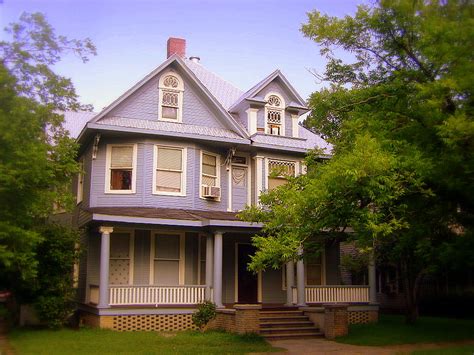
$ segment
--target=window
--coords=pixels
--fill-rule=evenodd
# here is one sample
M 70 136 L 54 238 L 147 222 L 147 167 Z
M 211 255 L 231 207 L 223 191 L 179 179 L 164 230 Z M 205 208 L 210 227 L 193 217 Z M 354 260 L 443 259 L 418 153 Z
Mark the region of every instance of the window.
M 110 240 L 110 261 L 109 266 L 110 270 L 109 275 L 109 284 L 114 285 L 127 285 L 132 284 L 131 275 L 131 247 L 132 239 L 130 233 L 112 233 Z
M 296 162 L 277 160 L 268 160 L 268 180 L 267 189 L 271 190 L 279 186 L 286 184 L 288 177 L 296 175 Z
M 267 134 L 276 135 L 284 135 L 284 117 L 285 119 L 284 103 L 282 99 L 278 96 L 274 94 L 270 94 L 266 99 L 267 103 L 265 107 L 266 131 Z
M 312 286 L 321 285 L 325 284 L 324 273 L 324 268 L 322 262 L 324 260 L 324 256 L 320 256 L 311 258 L 304 261 L 305 271 L 305 286 Z M 285 290 L 287 289 L 286 284 L 286 265 L 283 265 L 281 271 L 282 269 L 282 289 Z M 294 287 L 297 283 L 297 269 L 295 261 L 294 268 Z
M 183 82 L 179 76 L 175 73 L 171 72 L 165 74 L 160 78 L 159 87 L 159 119 L 174 122 L 182 122 L 182 113 L 183 93 L 184 89 Z
M 211 153 L 201 152 L 201 186 L 220 187 L 220 161 L 219 156 Z M 201 198 L 203 193 L 203 188 L 201 188 Z
M 157 194 L 170 195 L 184 196 L 186 188 L 186 172 L 185 174 L 186 149 L 173 147 L 155 146 L 154 171 L 154 180 L 153 193 Z
M 152 251 L 154 252 L 153 263 L 153 277 L 149 278 L 153 281 L 153 285 L 164 285 L 168 286 L 184 284 L 184 234 L 155 234 L 153 241 L 154 245 Z
M 136 145 L 108 145 L 107 148 L 106 166 L 107 164 L 106 185 L 106 192 L 111 193 L 135 193 L 136 167 Z
M 77 177 L 77 188 L 76 201 L 78 205 L 83 199 L 83 194 L 84 174 L 84 165 L 83 160 L 80 160 L 79 163 L 79 168 L 80 170 Z

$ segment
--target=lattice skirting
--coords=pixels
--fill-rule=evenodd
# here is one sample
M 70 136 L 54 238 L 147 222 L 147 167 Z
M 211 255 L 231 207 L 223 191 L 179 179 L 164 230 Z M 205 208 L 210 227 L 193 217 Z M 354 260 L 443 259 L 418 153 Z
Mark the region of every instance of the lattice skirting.
M 82 323 L 89 326 L 94 327 L 106 328 L 119 331 L 174 331 L 198 329 L 192 322 L 192 314 L 171 314 L 149 315 L 127 315 L 105 316 L 100 316 L 86 312 L 82 312 L 81 317 Z
M 137 315 L 117 316 L 113 316 L 113 325 L 112 329 L 120 331 L 175 331 L 193 329 L 199 329 L 192 323 L 192 314 L 176 314 L 172 315 Z
M 370 322 L 369 312 L 367 311 L 349 311 L 348 314 L 348 320 L 349 324 L 365 324 Z

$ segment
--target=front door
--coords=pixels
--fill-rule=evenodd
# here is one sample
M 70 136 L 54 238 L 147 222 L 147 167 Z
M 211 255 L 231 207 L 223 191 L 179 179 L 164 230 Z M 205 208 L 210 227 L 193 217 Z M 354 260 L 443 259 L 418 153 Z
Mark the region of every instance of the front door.
M 248 270 L 247 266 L 250 261 L 250 256 L 255 253 L 255 248 L 250 244 L 237 244 L 237 261 L 238 303 L 242 303 L 253 304 L 258 302 L 258 276 L 252 272 Z

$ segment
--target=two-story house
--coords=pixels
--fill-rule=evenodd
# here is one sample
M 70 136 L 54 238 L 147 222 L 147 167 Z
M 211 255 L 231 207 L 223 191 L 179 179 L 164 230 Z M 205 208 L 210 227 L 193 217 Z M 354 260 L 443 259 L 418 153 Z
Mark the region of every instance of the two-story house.
M 290 263 L 280 270 L 269 270 L 254 275 L 246 269 L 252 251 L 251 238 L 262 226 L 238 220 L 236 213 L 247 205 L 258 203 L 260 193 L 285 183 L 285 176 L 301 174 L 304 170 L 303 159 L 309 148 L 324 148 L 329 155 L 331 147 L 321 138 L 298 124 L 299 117 L 309 111 L 306 103 L 278 69 L 247 91 L 243 92 L 203 67 L 197 57 L 186 58 L 184 39 L 169 38 L 167 60 L 99 113 L 66 112 L 65 125 L 80 144 L 80 162 L 84 170 L 73 184 L 78 203 L 72 219 L 75 226 L 84 230 L 83 238 L 85 250 L 79 269 L 79 301 L 85 322 L 115 329 L 184 329 L 192 326 L 191 316 L 196 304 L 206 299 L 213 300 L 218 307 L 231 307 L 236 303 L 255 303 L 274 307 L 337 302 L 369 302 L 368 287 L 341 287 L 339 272 L 339 248 L 336 243 L 328 246 L 320 259 L 306 262 Z M 277 168 L 281 176 L 271 174 Z

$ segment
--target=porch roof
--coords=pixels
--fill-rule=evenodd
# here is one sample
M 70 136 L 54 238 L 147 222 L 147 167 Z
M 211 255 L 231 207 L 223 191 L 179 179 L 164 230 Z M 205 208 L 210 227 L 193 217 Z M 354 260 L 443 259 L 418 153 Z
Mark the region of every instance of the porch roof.
M 204 210 L 173 209 L 167 208 L 135 207 L 94 207 L 87 210 L 91 215 L 93 221 L 102 221 L 132 223 L 139 223 L 174 226 L 201 227 L 211 226 L 234 227 L 244 227 L 259 228 L 263 226 L 259 223 L 251 223 L 240 220 L 235 212 Z

